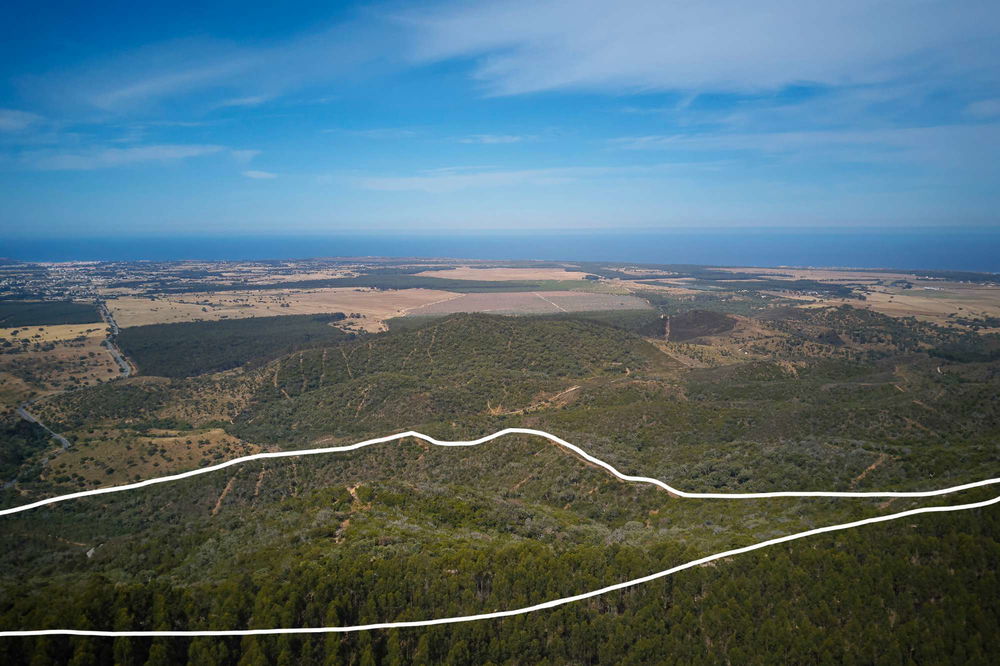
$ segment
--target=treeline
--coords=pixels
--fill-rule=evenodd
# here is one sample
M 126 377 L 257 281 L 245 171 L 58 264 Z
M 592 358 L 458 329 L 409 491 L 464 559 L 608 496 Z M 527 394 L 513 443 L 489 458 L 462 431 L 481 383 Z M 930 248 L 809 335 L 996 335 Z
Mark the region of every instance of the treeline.
M 732 293 L 717 293 L 709 292 L 680 296 L 661 291 L 645 290 L 635 294 L 645 299 L 662 313 L 671 315 L 694 310 L 705 310 L 715 312 L 748 316 L 777 307 L 788 299 L 755 292 Z
M 330 324 L 345 319 L 345 313 L 262 317 L 204 322 L 188 322 L 123 328 L 116 341 L 126 355 L 135 362 L 142 374 L 170 377 L 187 377 L 226 370 L 253 363 L 261 363 L 298 350 L 333 344 L 354 336 Z
M 590 262 L 583 262 L 579 264 L 580 270 L 607 278 L 613 278 L 629 280 L 642 280 L 688 278 L 707 280 L 754 280 L 763 277 L 777 275 L 772 273 L 759 273 L 740 271 L 731 271 L 697 265 L 681 264 L 606 264 Z M 644 272 L 637 273 L 632 269 L 638 269 Z
M 821 294 L 829 297 L 850 298 L 855 297 L 855 293 L 850 286 L 805 279 L 787 280 L 751 277 L 735 277 L 731 276 L 716 279 L 699 278 L 691 281 L 685 285 L 695 289 L 702 287 L 740 291 L 780 291 L 801 292 Z M 645 283 L 656 286 L 678 286 L 674 284 L 655 281 L 646 281 Z M 732 280 L 743 280 L 737 282 Z
M 42 428 L 15 415 L 0 416 L 0 486 L 15 479 L 19 474 L 23 474 L 27 477 L 36 475 L 30 470 L 26 470 L 22 466 L 34 456 L 49 447 L 52 442 L 49 434 Z
M 595 323 L 621 329 L 645 337 L 657 337 L 662 336 L 664 321 L 660 313 L 654 310 L 645 309 L 643 310 L 619 310 L 589 311 L 555 314 L 531 315 L 541 319 L 579 321 Z
M 983 335 L 972 333 L 929 351 L 931 355 L 943 359 L 960 363 L 987 362 L 1000 360 L 1000 335 L 996 334 Z
M 662 334 L 663 319 L 656 310 L 643 309 L 641 310 L 607 310 L 585 311 L 567 313 L 511 315 L 533 319 L 553 321 L 575 321 L 595 323 L 620 329 L 644 336 L 654 337 Z M 385 322 L 390 330 L 396 332 L 413 330 L 426 327 L 432 322 L 441 320 L 449 315 L 409 315 L 390 319 Z
M 69 301 L 24 301 L 2 300 L 0 304 L 0 328 L 11 328 L 15 327 L 72 324 L 84 324 L 101 322 L 101 318 L 95 305 L 91 303 L 80 303 Z

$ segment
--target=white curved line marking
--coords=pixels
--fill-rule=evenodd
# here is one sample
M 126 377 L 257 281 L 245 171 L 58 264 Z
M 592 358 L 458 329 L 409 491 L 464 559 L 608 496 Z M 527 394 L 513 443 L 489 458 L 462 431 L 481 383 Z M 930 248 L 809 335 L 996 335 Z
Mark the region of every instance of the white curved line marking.
M 656 573 L 580 594 L 516 609 L 471 615 L 425 620 L 389 622 L 337 627 L 301 627 L 270 629 L 216 630 L 111 631 L 60 629 L 1 631 L 0 637 L 54 635 L 156 637 L 232 636 L 284 634 L 340 633 L 369 630 L 431 626 L 500 618 L 529 613 L 568 604 L 669 576 L 675 573 L 716 560 L 819 534 L 844 530 L 870 524 L 889 521 L 924 513 L 946 512 L 967 510 L 989 506 L 1000 502 L 999 496 L 993 499 L 962 505 L 918 508 L 893 514 L 825 527 L 785 536 L 703 557 Z
M 654 478 L 623 474 L 610 464 L 591 455 L 579 447 L 545 431 L 525 428 L 507 428 L 475 440 L 461 441 L 443 441 L 415 431 L 410 431 L 368 440 L 346 446 L 260 453 L 232 459 L 219 464 L 176 474 L 129 484 L 76 492 L 44 499 L 28 504 L 0 510 L 1 517 L 68 500 L 141 488 L 157 484 L 175 481 L 215 471 L 246 462 L 265 459 L 347 452 L 373 445 L 412 437 L 442 447 L 465 447 L 479 445 L 509 434 L 522 434 L 542 437 L 572 452 L 623 480 L 657 486 L 679 497 L 697 499 L 748 499 L 778 497 L 851 497 L 855 498 L 928 497 L 943 495 L 979 487 L 1000 483 L 1000 477 L 929 491 L 892 491 L 870 492 L 840 491 L 788 491 L 745 493 L 716 493 L 686 492 Z
M 269 629 L 217 630 L 107 631 L 94 630 L 57 629 L 0 631 L 0 637 L 55 635 L 153 637 L 230 636 L 343 632 L 439 625 L 508 617 L 556 607 L 645 583 L 716 560 L 803 538 L 921 514 L 970 510 L 1000 503 L 1000 496 L 991 499 L 962 505 L 927 507 L 835 525 L 817 528 L 710 555 L 652 574 L 587 592 L 516 609 L 471 615 L 425 620 L 390 622 L 338 627 L 300 627 Z M 508 434 L 524 434 L 540 436 L 568 449 L 624 480 L 652 484 L 684 498 L 740 499 L 772 497 L 930 497 L 1000 483 L 1000 479 L 996 478 L 930 491 L 900 492 L 830 492 L 818 491 L 755 493 L 690 493 L 678 490 L 657 479 L 622 474 L 611 465 L 588 454 L 580 448 L 544 431 L 521 428 L 508 428 L 476 440 L 451 442 L 443 441 L 412 431 L 369 440 L 348 446 L 257 454 L 231 460 L 214 466 L 131 484 L 68 494 L 1 511 L 0 516 L 26 511 L 40 506 L 82 497 L 134 489 L 198 475 L 252 460 L 348 451 L 412 436 L 439 446 L 474 446 Z

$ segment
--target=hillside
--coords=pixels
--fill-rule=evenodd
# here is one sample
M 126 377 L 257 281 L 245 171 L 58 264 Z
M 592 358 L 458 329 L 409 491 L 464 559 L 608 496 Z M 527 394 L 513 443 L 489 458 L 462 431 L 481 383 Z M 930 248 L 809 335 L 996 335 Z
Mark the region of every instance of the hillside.
M 443 422 L 457 423 L 458 432 L 473 431 L 482 416 L 497 418 L 557 392 L 573 380 L 621 377 L 652 365 L 657 353 L 644 341 L 623 331 L 587 322 L 507 318 L 484 315 L 457 315 L 434 321 L 423 328 L 292 355 L 269 366 L 251 407 L 236 420 L 235 431 L 243 437 L 260 441 L 300 444 L 322 436 L 338 436 L 406 429 Z

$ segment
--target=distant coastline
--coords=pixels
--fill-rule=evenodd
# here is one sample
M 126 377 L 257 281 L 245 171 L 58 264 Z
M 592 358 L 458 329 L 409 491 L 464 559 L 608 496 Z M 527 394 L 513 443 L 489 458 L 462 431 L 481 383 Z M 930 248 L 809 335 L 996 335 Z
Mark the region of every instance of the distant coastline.
M 420 233 L 244 235 L 234 236 L 211 235 L 135 236 L 69 238 L 7 238 L 0 247 L 0 256 L 25 261 L 55 262 L 81 260 L 121 261 L 132 260 L 168 261 L 181 260 L 255 260 L 350 256 L 417 257 L 448 257 L 469 259 L 599 261 L 740 266 L 788 266 L 957 270 L 1000 273 L 1000 228 L 839 230 L 743 228 L 657 231 L 558 231 L 499 233 Z

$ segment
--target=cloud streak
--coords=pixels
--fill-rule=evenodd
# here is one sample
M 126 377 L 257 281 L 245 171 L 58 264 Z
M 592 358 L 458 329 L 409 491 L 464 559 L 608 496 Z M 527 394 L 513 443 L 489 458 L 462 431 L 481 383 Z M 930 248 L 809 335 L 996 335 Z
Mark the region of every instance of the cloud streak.
M 1000 117 L 1000 98 L 995 99 L 981 100 L 970 104 L 966 109 L 967 114 L 977 118 L 993 118 Z
M 124 148 L 97 147 L 75 152 L 61 151 L 32 151 L 21 155 L 20 163 L 26 168 L 43 171 L 88 171 L 131 166 L 144 163 L 155 163 L 174 162 L 191 158 L 227 152 L 227 148 L 216 145 L 147 145 Z
M 487 145 L 506 144 L 519 143 L 527 139 L 527 137 L 516 135 L 480 134 L 476 134 L 460 138 L 458 142 L 469 144 L 483 144 Z
M 332 134 L 343 134 L 377 140 L 398 140 L 402 139 L 413 138 L 419 135 L 418 131 L 407 128 L 397 128 L 390 127 L 386 128 L 373 128 L 360 130 L 330 129 L 323 130 L 323 133 Z
M 475 189 L 492 189 L 522 186 L 561 186 L 588 180 L 598 180 L 606 182 L 622 178 L 637 179 L 679 176 L 696 171 L 715 170 L 720 166 L 717 162 L 674 163 L 645 166 L 576 166 L 540 169 L 501 169 L 477 167 L 453 167 L 427 170 L 408 176 L 367 177 L 354 180 L 354 184 L 363 189 L 379 191 L 412 191 L 436 194 Z
M 0 131 L 7 132 L 18 132 L 41 123 L 42 117 L 36 114 L 13 109 L 0 109 Z
M 750 4 L 737 0 L 694 2 L 675 0 L 504 0 L 486 3 L 446 2 L 432 9 L 413 10 L 399 18 L 413 33 L 411 58 L 422 63 L 461 57 L 476 57 L 475 75 L 492 95 L 510 95 L 557 89 L 614 90 L 750 90 L 773 89 L 803 81 L 837 85 L 881 83 L 917 75 L 942 79 L 960 72 L 996 79 L 985 62 L 996 62 L 1000 49 L 1000 10 L 994 0 L 968 0 L 959 4 L 940 0 L 843 0 L 834 3 L 823 0 L 761 0 Z
M 611 145 L 628 150 L 713 153 L 749 153 L 769 155 L 791 156 L 812 161 L 833 161 L 891 164 L 919 164 L 941 168 L 985 168 L 994 173 L 994 149 L 1000 142 L 1000 124 L 977 124 L 928 127 L 830 131 L 826 130 L 777 132 L 653 135 L 617 138 L 611 141 Z
M 234 107 L 252 107 L 294 90 L 355 74 L 359 69 L 391 53 L 388 44 L 394 41 L 390 34 L 395 28 L 370 21 L 349 20 L 323 30 L 302 34 L 271 44 L 236 44 L 223 40 L 204 38 L 175 40 L 152 44 L 112 57 L 83 64 L 67 71 L 22 77 L 19 81 L 22 92 L 44 104 L 65 110 L 67 106 L 76 112 L 99 111 L 118 115 L 144 112 L 173 100 L 186 100 L 206 111 Z

